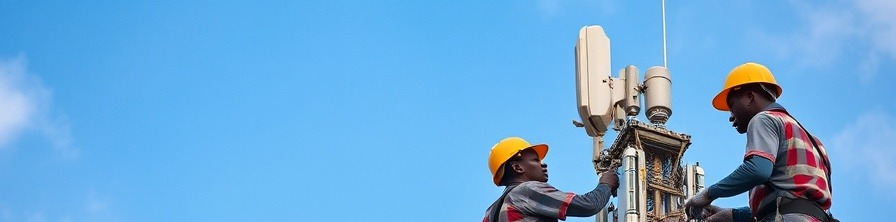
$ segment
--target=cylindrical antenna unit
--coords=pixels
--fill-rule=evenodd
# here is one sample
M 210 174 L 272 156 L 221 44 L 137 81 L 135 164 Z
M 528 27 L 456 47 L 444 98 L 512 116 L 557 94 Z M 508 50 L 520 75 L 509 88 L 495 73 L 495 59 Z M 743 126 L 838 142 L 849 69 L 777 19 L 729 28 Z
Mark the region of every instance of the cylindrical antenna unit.
M 644 88 L 646 112 L 647 117 L 652 123 L 662 125 L 666 123 L 672 113 L 671 106 L 671 84 L 670 73 L 667 68 L 660 66 L 655 66 L 648 69 L 645 74 Z
M 639 70 L 634 66 L 630 65 L 624 68 L 625 89 L 624 93 L 625 97 L 623 101 L 623 105 L 627 116 L 637 116 L 640 111 L 640 101 L 638 97 L 640 93 L 639 86 L 640 81 L 639 78 Z
M 624 106 L 625 93 L 626 83 L 623 78 L 625 77 L 624 70 L 620 70 L 618 78 L 610 78 L 611 94 L 612 99 L 613 103 L 613 117 L 614 125 L 613 129 L 617 131 L 621 130 L 625 124 L 627 115 Z

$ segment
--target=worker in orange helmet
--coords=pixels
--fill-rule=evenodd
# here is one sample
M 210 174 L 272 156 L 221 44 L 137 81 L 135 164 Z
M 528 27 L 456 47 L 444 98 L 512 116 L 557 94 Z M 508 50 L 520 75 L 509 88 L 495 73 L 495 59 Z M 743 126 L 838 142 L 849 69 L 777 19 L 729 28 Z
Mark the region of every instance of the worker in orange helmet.
M 830 213 L 832 192 L 830 180 L 831 167 L 824 146 L 818 139 L 814 137 L 781 105 L 775 102 L 782 93 L 782 88 L 778 85 L 769 69 L 760 64 L 749 62 L 734 68 L 729 74 L 722 89 L 711 101 L 715 109 L 732 113 L 729 120 L 740 134 L 746 134 L 747 138 L 743 164 L 728 176 L 717 183 L 689 198 L 684 205 L 689 218 L 702 218 L 708 221 L 835 221 Z M 735 208 L 722 208 L 710 205 L 717 198 L 734 196 L 749 191 L 749 207 Z
M 511 137 L 498 142 L 491 150 L 489 157 L 489 166 L 494 184 L 506 187 L 501 197 L 492 204 L 486 212 L 483 222 L 542 222 L 564 220 L 567 216 L 586 217 L 595 215 L 607 204 L 611 195 L 619 187 L 618 176 L 613 172 L 606 172 L 601 175 L 598 186 L 593 190 L 583 195 L 579 195 L 569 192 L 563 192 L 546 183 L 548 180 L 547 165 L 542 162 L 548 150 L 548 146 L 544 144 L 531 145 L 521 138 Z

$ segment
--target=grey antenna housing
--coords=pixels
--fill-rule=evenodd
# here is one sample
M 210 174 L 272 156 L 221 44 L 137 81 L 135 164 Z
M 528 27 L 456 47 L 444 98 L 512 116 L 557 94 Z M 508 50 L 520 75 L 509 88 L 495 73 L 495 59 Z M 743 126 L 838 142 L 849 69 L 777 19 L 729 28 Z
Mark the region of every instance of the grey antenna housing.
M 640 100 L 638 97 L 640 93 L 639 78 L 639 70 L 634 66 L 630 65 L 624 68 L 624 77 L 625 87 L 623 103 L 624 109 L 627 116 L 637 116 L 640 112 Z
M 670 73 L 667 68 L 660 66 L 655 66 L 648 69 L 645 74 L 644 87 L 646 112 L 645 114 L 652 124 L 664 125 L 668 120 L 672 114 L 671 105 L 671 82 Z

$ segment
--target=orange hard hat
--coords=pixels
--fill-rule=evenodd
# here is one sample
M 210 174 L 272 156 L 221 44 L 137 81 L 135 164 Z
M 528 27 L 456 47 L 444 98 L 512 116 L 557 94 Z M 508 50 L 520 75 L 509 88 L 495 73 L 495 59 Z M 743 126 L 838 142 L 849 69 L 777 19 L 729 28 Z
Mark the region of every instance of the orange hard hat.
M 746 63 L 732 69 L 726 79 L 722 90 L 712 99 L 712 104 L 715 109 L 722 111 L 729 111 L 730 109 L 726 101 L 730 90 L 733 88 L 750 83 L 766 83 L 774 86 L 776 94 L 775 97 L 779 97 L 782 93 L 782 88 L 777 83 L 774 77 L 768 68 L 760 64 L 751 62 Z
M 488 160 L 489 166 L 493 179 L 494 184 L 500 186 L 499 184 L 503 176 L 503 167 L 505 162 L 521 151 L 531 147 L 537 154 L 540 160 L 545 158 L 549 147 L 545 144 L 540 144 L 532 145 L 523 139 L 518 137 L 509 137 L 502 140 L 493 146 L 490 152 Z

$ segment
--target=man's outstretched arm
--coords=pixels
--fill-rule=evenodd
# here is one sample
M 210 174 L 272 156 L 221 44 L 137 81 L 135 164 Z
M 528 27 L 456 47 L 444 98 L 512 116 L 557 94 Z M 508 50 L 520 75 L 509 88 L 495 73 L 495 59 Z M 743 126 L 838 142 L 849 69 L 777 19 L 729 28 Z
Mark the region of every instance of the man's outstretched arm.
M 765 182 L 772 175 L 773 163 L 768 159 L 753 154 L 749 159 L 745 160 L 735 171 L 717 183 L 707 188 L 711 199 L 716 199 L 722 197 L 729 197 L 737 195 L 750 190 L 752 188 Z
M 567 216 L 585 217 L 592 216 L 598 213 L 609 201 L 611 189 L 607 184 L 599 184 L 594 190 L 582 195 L 577 195 L 572 198 L 567 211 Z

